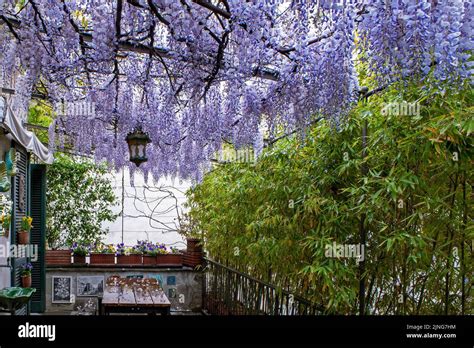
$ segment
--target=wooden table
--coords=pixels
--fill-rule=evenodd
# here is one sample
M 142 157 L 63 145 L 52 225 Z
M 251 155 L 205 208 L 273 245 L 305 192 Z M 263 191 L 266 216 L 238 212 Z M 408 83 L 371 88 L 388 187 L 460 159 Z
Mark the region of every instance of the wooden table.
M 111 313 L 147 313 L 152 315 L 159 313 L 162 315 L 169 315 L 171 304 L 169 300 L 166 296 L 163 291 L 158 291 L 150 287 L 142 286 L 106 286 L 104 290 L 101 305 L 102 313 L 107 316 Z

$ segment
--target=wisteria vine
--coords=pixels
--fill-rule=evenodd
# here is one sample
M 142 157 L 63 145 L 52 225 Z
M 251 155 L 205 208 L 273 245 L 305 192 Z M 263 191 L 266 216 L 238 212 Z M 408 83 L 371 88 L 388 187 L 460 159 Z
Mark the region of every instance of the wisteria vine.
M 0 10 L 0 67 L 2 76 L 17 76 L 17 108 L 26 108 L 32 94 L 43 93 L 52 103 L 82 101 L 93 103 L 95 112 L 88 114 L 60 113 L 49 129 L 52 150 L 71 142 L 77 151 L 93 153 L 97 161 L 105 160 L 114 168 L 130 166 L 125 136 L 138 126 L 150 135 L 152 141 L 148 149 L 149 160 L 139 169 L 156 179 L 168 175 L 199 180 L 209 167 L 210 160 L 226 141 L 238 147 L 253 146 L 257 154 L 262 150 L 262 127 L 270 138 L 285 130 L 303 129 L 322 116 L 338 125 L 358 97 L 359 87 L 355 63 L 361 60 L 382 84 L 407 77 L 454 85 L 469 83 L 474 71 L 472 58 L 474 6 L 470 0 L 373 0 L 357 1 L 219 0 L 78 0 L 72 1 L 38 0 L 21 1 L 7 0 Z

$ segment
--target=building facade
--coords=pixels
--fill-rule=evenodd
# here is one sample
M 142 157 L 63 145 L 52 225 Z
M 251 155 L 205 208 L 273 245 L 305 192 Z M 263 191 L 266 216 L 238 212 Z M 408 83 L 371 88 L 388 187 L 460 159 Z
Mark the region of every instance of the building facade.
M 46 212 L 46 169 L 45 164 L 53 162 L 53 156 L 34 134 L 25 128 L 27 110 L 15 109 L 15 88 L 13 79 L 0 72 L 0 193 L 2 214 L 8 213 L 11 217 L 10 228 L 3 226 L 0 238 L 0 289 L 6 287 L 21 286 L 21 265 L 29 262 L 33 265 L 32 278 L 32 287 L 38 289 L 32 298 L 31 307 L 32 312 L 40 312 L 44 310 L 45 296 L 45 274 L 44 263 Z M 18 246 L 18 233 L 21 228 L 21 221 L 24 216 L 31 216 L 33 220 L 29 244 Z M 7 163 L 15 170 L 4 171 Z M 33 156 L 37 163 L 32 163 Z M 27 309 L 22 309 L 23 313 Z

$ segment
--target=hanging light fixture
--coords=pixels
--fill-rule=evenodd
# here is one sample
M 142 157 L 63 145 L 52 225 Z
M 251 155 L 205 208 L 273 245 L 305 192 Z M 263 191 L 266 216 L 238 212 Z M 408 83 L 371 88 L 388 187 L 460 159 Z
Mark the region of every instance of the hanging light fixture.
M 128 144 L 130 156 L 130 161 L 136 164 L 137 168 L 144 162 L 148 160 L 146 153 L 146 148 L 147 144 L 151 142 L 151 141 L 147 133 L 143 132 L 140 127 L 127 135 L 126 140 Z

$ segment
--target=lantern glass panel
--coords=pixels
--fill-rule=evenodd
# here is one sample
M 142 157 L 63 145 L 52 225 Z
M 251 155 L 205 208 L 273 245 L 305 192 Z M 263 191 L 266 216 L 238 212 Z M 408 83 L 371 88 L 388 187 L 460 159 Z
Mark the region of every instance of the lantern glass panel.
M 142 157 L 141 158 L 145 157 L 145 145 L 141 144 L 139 145 L 138 146 L 138 157 Z
M 147 162 L 146 151 L 146 147 L 150 140 L 147 134 L 142 132 L 143 131 L 139 130 L 129 134 L 126 139 L 129 147 L 130 161 L 133 162 L 138 166 L 143 162 Z

